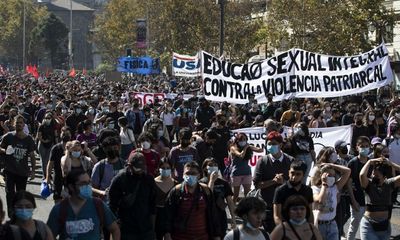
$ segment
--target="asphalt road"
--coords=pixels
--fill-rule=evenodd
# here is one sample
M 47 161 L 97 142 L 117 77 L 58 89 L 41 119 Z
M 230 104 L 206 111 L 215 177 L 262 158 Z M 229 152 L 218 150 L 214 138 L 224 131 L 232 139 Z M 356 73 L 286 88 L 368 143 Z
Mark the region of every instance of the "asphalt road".
M 40 168 L 40 162 L 37 162 L 36 166 L 38 166 L 36 178 L 32 181 L 28 183 L 27 190 L 34 194 L 36 198 L 36 203 L 37 207 L 34 213 L 34 218 L 46 222 L 50 211 L 54 204 L 53 200 L 51 195 L 47 200 L 40 198 L 40 187 L 42 176 L 42 172 Z M 392 233 L 392 238 L 390 239 L 395 239 L 400 240 L 400 206 L 395 206 L 392 217 L 391 221 Z M 5 207 L 5 197 L 4 182 L 2 177 L 0 175 L 0 197 L 3 203 Z M 345 232 L 347 232 L 348 224 L 345 224 Z M 360 234 L 357 234 L 358 239 Z

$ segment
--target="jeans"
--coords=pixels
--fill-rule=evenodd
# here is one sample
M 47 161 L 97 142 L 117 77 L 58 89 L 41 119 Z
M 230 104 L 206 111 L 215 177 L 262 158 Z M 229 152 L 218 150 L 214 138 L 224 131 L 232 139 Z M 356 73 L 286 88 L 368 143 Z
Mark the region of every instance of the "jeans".
M 355 240 L 356 234 L 360 224 L 360 222 L 363 216 L 365 211 L 365 207 L 363 206 L 362 208 L 360 205 L 360 209 L 361 210 L 357 211 L 351 206 L 351 216 L 348 231 L 346 236 L 347 240 Z
M 38 148 L 38 150 L 41 162 L 41 165 L 43 173 L 43 177 L 45 180 L 47 171 L 47 165 L 49 160 L 51 149 L 51 147 L 47 148 L 40 142 Z
M 338 228 L 335 220 L 331 222 L 326 224 L 318 224 L 318 228 L 321 234 L 323 240 L 334 240 L 339 239 L 339 235 Z
M 313 161 L 312 157 L 310 153 L 306 154 L 299 154 L 296 156 L 296 160 L 298 160 L 302 161 L 306 163 L 307 167 L 306 171 L 304 175 L 303 184 L 306 184 L 306 181 L 309 175 L 309 173 L 311 169 L 313 162 Z
M 13 209 L 12 202 L 16 193 L 17 192 L 21 190 L 26 190 L 27 181 L 27 177 L 23 176 L 20 176 L 10 172 L 6 171 L 4 172 L 5 182 L 5 186 L 6 198 L 7 206 L 8 216 L 13 216 Z
M 387 231 L 383 231 L 377 232 L 373 230 L 372 226 L 369 222 L 364 216 L 361 220 L 360 227 L 360 232 L 361 240 L 389 240 L 391 235 L 391 227 L 389 223 L 389 227 Z

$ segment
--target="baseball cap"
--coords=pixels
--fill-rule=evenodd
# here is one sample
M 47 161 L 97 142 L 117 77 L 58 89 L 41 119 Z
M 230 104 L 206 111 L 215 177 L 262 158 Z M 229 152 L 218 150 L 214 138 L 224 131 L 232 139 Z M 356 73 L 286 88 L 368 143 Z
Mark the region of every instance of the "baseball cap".
M 382 139 L 378 137 L 374 137 L 371 141 L 372 146 L 373 145 L 382 143 Z
M 334 145 L 335 147 L 335 149 L 342 147 L 347 147 L 348 144 L 344 141 L 343 140 L 340 140 L 336 141 Z

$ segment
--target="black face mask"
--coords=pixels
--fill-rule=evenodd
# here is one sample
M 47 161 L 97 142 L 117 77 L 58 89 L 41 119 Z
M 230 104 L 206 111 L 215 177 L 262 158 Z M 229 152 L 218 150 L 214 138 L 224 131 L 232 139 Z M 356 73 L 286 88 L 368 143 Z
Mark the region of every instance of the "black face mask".
M 363 124 L 362 120 L 358 120 L 355 122 L 357 126 L 361 126 Z
M 348 154 L 348 148 L 346 147 L 342 147 L 340 150 L 341 153 L 344 154 Z
M 61 137 L 63 142 L 67 142 L 71 140 L 71 136 L 67 135 L 64 135 Z
M 190 141 L 188 140 L 182 140 L 180 143 L 181 147 L 185 148 L 189 146 L 190 145 Z
M 137 103 L 133 104 L 133 108 L 138 108 L 139 106 L 139 104 L 135 104 Z
M 112 159 L 119 158 L 120 154 L 121 153 L 117 150 L 113 149 L 108 149 L 106 152 L 107 158 Z
M 380 182 L 379 178 L 375 177 L 372 178 L 372 183 L 378 185 L 380 184 Z

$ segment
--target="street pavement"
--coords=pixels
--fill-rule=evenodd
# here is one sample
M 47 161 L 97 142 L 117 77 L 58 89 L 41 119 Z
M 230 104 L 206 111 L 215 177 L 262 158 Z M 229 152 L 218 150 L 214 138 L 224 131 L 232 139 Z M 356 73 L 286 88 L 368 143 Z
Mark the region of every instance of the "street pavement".
M 46 199 L 42 199 L 40 196 L 40 187 L 42 176 L 42 171 L 40 167 L 41 165 L 39 161 L 36 163 L 37 169 L 36 174 L 36 178 L 28 183 L 27 190 L 34 194 L 36 202 L 37 207 L 34 213 L 34 218 L 47 222 L 47 219 L 52 207 L 53 207 L 54 203 L 52 196 Z M 394 207 L 391 221 L 392 233 L 392 239 L 396 240 L 400 240 L 400 206 Z M 4 206 L 6 206 L 5 196 L 4 183 L 2 176 L 0 176 L 0 197 L 3 202 Z M 348 226 L 348 222 L 345 226 L 345 232 L 347 232 Z M 359 232 L 357 235 L 357 239 L 359 239 Z

